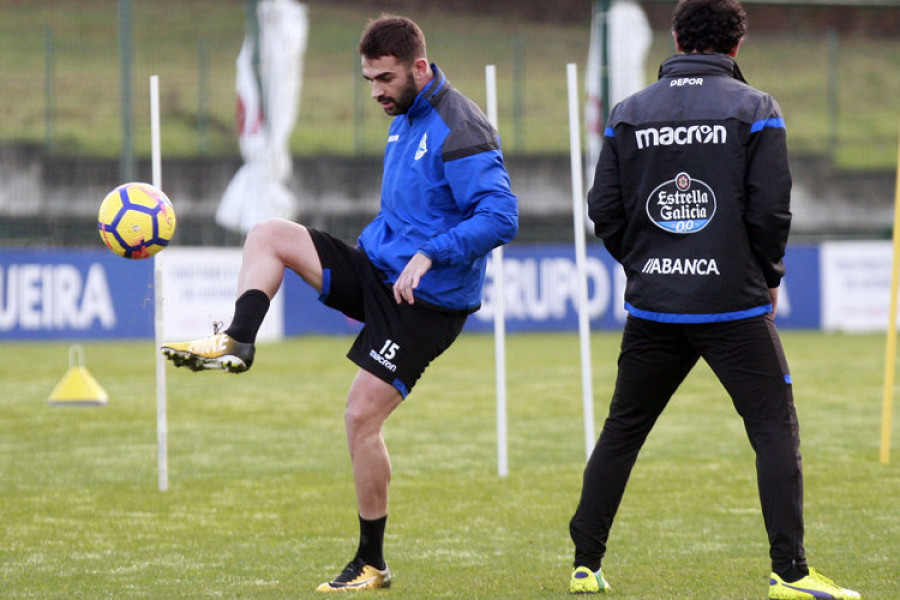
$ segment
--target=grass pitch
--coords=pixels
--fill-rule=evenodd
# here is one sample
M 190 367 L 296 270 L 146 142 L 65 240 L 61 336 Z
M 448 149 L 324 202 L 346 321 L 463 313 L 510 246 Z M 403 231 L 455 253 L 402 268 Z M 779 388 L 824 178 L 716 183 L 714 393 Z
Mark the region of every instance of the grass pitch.
M 355 367 L 343 356 L 350 343 L 347 338 L 311 337 L 260 346 L 253 371 L 241 376 L 168 370 L 169 492 L 157 491 L 154 358 L 152 341 L 85 344 L 85 365 L 111 397 L 106 407 L 51 407 L 46 399 L 68 368 L 68 342 L 0 344 L 0 596 L 11 599 L 138 598 L 313 598 L 315 585 L 339 572 L 356 548 L 355 498 L 343 430 L 343 401 Z M 512 335 L 508 341 L 510 476 L 497 477 L 492 338 L 466 334 L 434 365 L 385 428 L 394 468 L 386 551 L 396 581 L 384 598 L 565 598 L 572 552 L 566 525 L 577 501 L 584 458 L 578 344 L 575 334 Z M 768 572 L 767 547 L 757 500 L 752 455 L 740 422 L 713 375 L 701 364 L 689 378 L 655 428 L 637 464 L 611 537 L 605 568 L 616 598 L 764 598 Z M 900 598 L 900 474 L 897 449 L 889 466 L 878 463 L 884 336 L 856 336 L 784 332 L 801 422 L 806 478 L 807 548 L 813 565 L 868 598 Z M 615 371 L 619 333 L 594 333 L 592 343 L 597 431 L 604 418 Z

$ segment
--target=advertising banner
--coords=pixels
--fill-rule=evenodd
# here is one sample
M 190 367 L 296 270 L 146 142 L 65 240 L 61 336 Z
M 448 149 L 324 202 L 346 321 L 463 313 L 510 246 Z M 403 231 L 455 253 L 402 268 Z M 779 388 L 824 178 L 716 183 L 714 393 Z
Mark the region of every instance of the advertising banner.
M 816 245 L 789 245 L 784 259 L 786 272 L 779 290 L 779 300 L 776 315 L 776 323 L 781 328 L 818 329 L 822 327 L 821 314 L 822 299 L 820 257 L 820 247 Z
M 0 340 L 49 339 L 152 338 L 154 334 L 153 260 L 124 260 L 105 250 L 1 249 L 0 254 Z M 887 324 L 891 247 L 885 242 L 840 243 L 790 246 L 785 259 L 787 274 L 781 286 L 776 320 L 780 327 L 855 331 L 884 330 Z M 164 340 L 187 340 L 211 334 L 215 322 L 228 326 L 234 306 L 241 252 L 238 248 L 172 248 L 159 255 L 163 268 Z M 577 331 L 577 272 L 573 247 L 565 244 L 512 244 L 504 250 L 506 330 L 512 333 L 530 331 Z M 356 334 L 362 325 L 319 303 L 318 294 L 293 273 L 287 270 L 280 293 L 276 294 L 259 335 L 259 341 L 278 339 L 283 335 Z M 624 272 L 600 244 L 588 244 L 586 266 L 589 318 L 592 330 L 618 330 L 624 325 Z M 493 263 L 489 259 L 480 310 L 469 317 L 466 332 L 493 332 L 493 312 L 497 302 Z
M 882 331 L 887 330 L 890 300 L 891 268 L 893 256 L 891 244 L 881 241 L 860 241 L 856 242 L 826 242 L 821 245 L 822 297 L 822 328 L 828 330 L 838 330 L 851 332 Z
M 159 256 L 163 261 L 163 279 L 164 341 L 178 341 L 194 339 L 212 335 L 215 325 L 228 326 L 233 315 L 241 258 L 241 248 L 172 248 Z M 269 341 L 281 338 L 283 330 L 282 313 L 282 294 L 278 293 L 273 299 L 257 337 L 258 341 Z
M 142 338 L 154 336 L 154 301 L 152 260 L 127 260 L 116 256 L 106 249 L 88 250 L 15 250 L 3 249 L 0 253 L 0 339 Z
M 153 260 L 125 260 L 104 249 L 90 250 L 0 249 L 0 339 L 66 339 L 153 338 L 155 330 Z M 228 325 L 233 311 L 241 251 L 235 248 L 170 248 L 157 258 L 163 261 L 164 325 L 164 340 L 186 340 L 210 335 L 216 322 Z M 279 339 L 283 333 L 281 293 L 274 298 L 258 337 L 260 341 Z
M 513 244 L 504 248 L 506 330 L 511 333 L 525 331 L 577 331 L 577 314 L 576 310 L 578 277 L 573 246 L 564 244 Z M 785 261 L 788 274 L 780 288 L 777 321 L 782 328 L 818 328 L 820 324 L 818 247 L 813 246 L 790 247 Z M 586 266 L 589 319 L 593 330 L 620 329 L 625 322 L 624 299 L 625 273 L 600 244 L 588 245 Z M 355 333 L 361 325 L 318 303 L 316 293 L 292 273 L 285 279 L 285 335 L 297 335 L 307 333 Z M 493 259 L 489 257 L 481 309 L 469 317 L 465 330 L 471 332 L 489 332 L 493 330 L 493 312 L 497 302 Z

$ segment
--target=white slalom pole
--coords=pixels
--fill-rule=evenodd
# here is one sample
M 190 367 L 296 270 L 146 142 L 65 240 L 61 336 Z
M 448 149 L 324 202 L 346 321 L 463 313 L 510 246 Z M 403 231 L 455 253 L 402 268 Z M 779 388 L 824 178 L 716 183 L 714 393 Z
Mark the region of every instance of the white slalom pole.
M 158 460 L 158 483 L 159 491 L 163 492 L 168 490 L 167 425 L 167 405 L 165 367 L 165 360 L 159 349 L 163 343 L 164 325 L 163 302 L 164 298 L 162 286 L 163 281 L 161 252 L 154 255 L 154 288 L 156 383 Z M 162 190 L 161 173 L 161 159 L 158 75 L 152 75 L 150 80 L 151 142 L 152 170 L 152 185 L 158 189 Z
M 583 412 L 586 455 L 590 457 L 594 443 L 594 424 L 593 393 L 590 348 L 590 327 L 588 311 L 587 293 L 586 258 L 583 193 L 583 172 L 579 110 L 579 98 L 577 82 L 577 67 L 575 63 L 568 63 L 567 68 L 570 142 L 571 171 L 576 261 L 578 284 L 577 288 L 578 300 L 578 324 L 580 341 L 583 397 Z
M 497 428 L 498 475 L 505 478 L 508 474 L 508 456 L 506 386 L 505 327 L 505 297 L 503 255 L 503 247 L 497 247 L 492 252 L 492 260 L 494 268 L 494 326 Z M 495 65 L 487 65 L 485 69 L 487 116 L 493 126 L 498 130 L 496 69 Z

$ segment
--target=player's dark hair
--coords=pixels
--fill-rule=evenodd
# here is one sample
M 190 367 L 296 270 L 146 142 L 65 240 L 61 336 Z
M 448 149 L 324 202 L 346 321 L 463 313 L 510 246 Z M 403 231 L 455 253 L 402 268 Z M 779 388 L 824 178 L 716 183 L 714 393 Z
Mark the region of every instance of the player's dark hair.
M 360 39 L 358 50 L 361 55 L 368 59 L 374 59 L 385 56 L 394 56 L 401 62 L 410 64 L 417 59 L 426 57 L 426 44 L 424 34 L 417 24 L 408 18 L 390 15 L 383 15 L 379 18 L 370 20 Z
M 747 29 L 747 15 L 738 0 L 680 0 L 673 14 L 672 24 L 682 51 L 686 53 L 704 52 L 729 53 L 737 46 Z

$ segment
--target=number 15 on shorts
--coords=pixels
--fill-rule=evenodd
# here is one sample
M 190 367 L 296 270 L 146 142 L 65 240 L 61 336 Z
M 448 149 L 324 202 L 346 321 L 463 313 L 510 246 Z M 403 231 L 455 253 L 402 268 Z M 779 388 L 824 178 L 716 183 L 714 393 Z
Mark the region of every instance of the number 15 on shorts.
M 378 352 L 381 356 L 388 360 L 393 359 L 399 349 L 399 345 L 395 343 L 390 339 L 387 339 L 384 344 L 382 348 Z

